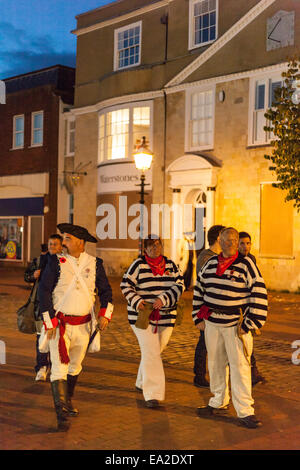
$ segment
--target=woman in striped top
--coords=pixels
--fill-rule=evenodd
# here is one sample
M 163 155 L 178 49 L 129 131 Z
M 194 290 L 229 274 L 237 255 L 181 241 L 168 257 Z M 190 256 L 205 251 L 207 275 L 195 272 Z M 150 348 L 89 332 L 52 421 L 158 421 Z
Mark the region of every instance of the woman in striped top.
M 161 353 L 166 346 L 171 336 L 175 324 L 177 303 L 184 290 L 183 276 L 173 261 L 162 255 L 162 243 L 159 237 L 154 235 L 149 235 L 145 241 L 145 255 L 136 259 L 125 273 L 120 287 L 128 303 L 128 320 L 138 340 L 141 352 L 141 360 L 136 381 L 136 388 L 143 392 L 147 407 L 156 407 L 165 397 L 165 376 L 161 357 Z M 149 318 L 149 326 L 145 329 L 137 328 L 135 324 L 139 314 L 145 307 L 145 303 L 152 304 L 152 312 Z
M 239 234 L 234 228 L 222 229 L 220 236 L 221 254 L 210 258 L 198 274 L 194 292 L 192 317 L 197 328 L 205 330 L 205 340 L 208 353 L 208 366 L 210 378 L 210 387 L 213 395 L 207 407 L 199 409 L 200 414 L 214 415 L 217 409 L 223 409 L 227 407 L 229 402 L 228 377 L 228 362 L 230 367 L 232 398 L 239 420 L 239 424 L 249 427 L 256 427 L 261 424 L 254 416 L 253 402 L 251 390 L 251 376 L 250 357 L 252 352 L 253 340 L 250 330 L 256 330 L 262 327 L 266 321 L 267 311 L 267 293 L 264 281 L 257 267 L 250 258 L 244 257 L 238 253 Z M 243 315 L 239 323 L 241 311 Z

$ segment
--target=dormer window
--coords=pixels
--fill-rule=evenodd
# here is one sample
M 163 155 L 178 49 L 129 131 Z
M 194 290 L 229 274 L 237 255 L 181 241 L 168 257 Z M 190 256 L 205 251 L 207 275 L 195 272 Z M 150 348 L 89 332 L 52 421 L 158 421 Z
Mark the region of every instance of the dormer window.
M 141 44 L 142 22 L 141 21 L 115 30 L 114 42 L 115 40 L 114 53 L 114 70 L 120 70 L 139 65 L 141 60 Z
M 218 30 L 217 32 L 218 6 L 218 0 L 190 0 L 189 9 L 190 9 L 189 16 L 189 49 L 209 44 L 217 39 Z

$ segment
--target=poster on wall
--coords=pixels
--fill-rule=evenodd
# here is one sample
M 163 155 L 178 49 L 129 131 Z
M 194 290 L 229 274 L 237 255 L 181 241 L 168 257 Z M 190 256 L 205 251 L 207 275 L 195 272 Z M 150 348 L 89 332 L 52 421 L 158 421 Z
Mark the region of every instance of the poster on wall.
M 23 223 L 23 218 L 0 218 L 0 260 L 22 260 L 22 245 Z

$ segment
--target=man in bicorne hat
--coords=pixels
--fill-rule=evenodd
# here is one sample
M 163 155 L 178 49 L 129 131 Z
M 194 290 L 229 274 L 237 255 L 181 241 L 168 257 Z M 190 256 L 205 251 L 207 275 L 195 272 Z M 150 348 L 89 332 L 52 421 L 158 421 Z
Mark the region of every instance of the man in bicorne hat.
M 76 416 L 78 411 L 73 405 L 71 400 L 78 377 L 82 369 L 81 365 L 89 346 L 91 331 L 91 317 L 95 300 L 95 293 L 98 292 L 101 307 L 97 317 L 100 331 L 104 331 L 112 317 L 112 291 L 105 273 L 102 259 L 86 254 L 85 247 L 86 242 L 97 243 L 96 239 L 83 227 L 66 223 L 57 226 L 63 235 L 63 245 L 66 255 L 52 255 L 42 275 L 39 286 L 39 292 L 40 308 L 49 342 L 50 356 L 52 365 L 50 379 L 59 430 L 66 430 L 70 427 L 69 416 Z

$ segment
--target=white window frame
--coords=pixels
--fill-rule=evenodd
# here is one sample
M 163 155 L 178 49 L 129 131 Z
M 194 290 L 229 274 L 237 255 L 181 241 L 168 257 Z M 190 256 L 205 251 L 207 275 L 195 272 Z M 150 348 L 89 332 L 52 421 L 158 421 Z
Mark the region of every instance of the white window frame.
M 269 108 L 270 110 L 270 104 L 269 100 L 270 96 L 270 85 L 274 82 L 283 82 L 284 80 L 281 74 L 283 72 L 279 71 L 278 72 L 260 75 L 250 78 L 249 97 L 249 103 L 248 126 L 248 146 L 265 146 L 270 144 L 271 140 L 274 140 L 274 136 L 270 133 L 263 131 L 264 139 L 255 139 L 256 131 L 256 120 L 255 115 L 260 111 L 263 116 Z M 258 81 L 265 85 L 264 104 L 264 108 L 259 111 L 255 110 L 256 94 L 256 85 Z M 267 125 L 267 120 L 263 117 L 264 121 L 264 125 Z
M 76 124 L 75 116 L 71 118 L 68 118 L 67 121 L 67 126 L 66 133 L 67 133 L 66 138 L 66 152 L 65 156 L 74 156 L 75 152 L 75 136 Z M 71 133 L 74 133 L 74 151 L 72 152 L 71 153 L 70 146 L 70 137 Z M 73 129 L 70 128 L 70 124 L 73 123 L 75 124 L 75 128 Z
M 138 21 L 138 22 L 133 23 L 114 30 L 114 71 L 125 70 L 129 68 L 136 67 L 140 65 L 141 64 L 141 60 L 142 38 L 142 21 Z M 138 63 L 131 64 L 127 66 L 121 67 L 119 67 L 119 60 L 118 39 L 118 33 L 134 28 L 139 26 L 140 30 L 139 55 L 139 59 Z
M 212 150 L 214 147 L 215 125 L 215 117 L 216 95 L 216 85 L 208 85 L 203 87 L 191 88 L 186 91 L 186 95 L 185 118 L 185 152 L 193 151 L 206 150 Z M 191 117 L 192 103 L 191 105 L 192 95 L 195 93 L 207 92 L 208 91 L 212 91 L 212 99 L 213 97 L 212 105 L 213 109 L 212 124 L 212 139 L 210 143 L 205 145 L 199 146 L 192 146 L 191 137 Z
M 31 147 L 40 147 L 44 145 L 44 111 L 42 110 L 38 111 L 36 111 L 31 113 Z M 34 116 L 41 114 L 42 114 L 42 121 L 43 125 L 41 129 L 42 131 L 42 143 L 34 143 L 34 131 L 36 130 L 40 130 L 40 128 L 34 128 Z
M 194 4 L 204 0 L 189 0 L 189 29 L 188 48 L 189 50 L 205 46 L 214 42 L 218 39 L 218 30 L 219 8 L 219 0 L 216 0 L 216 34 L 215 39 L 200 43 L 195 44 L 194 25 Z
M 17 115 L 13 116 L 13 142 L 12 149 L 14 150 L 18 149 L 22 149 L 24 148 L 25 140 L 25 115 L 23 114 L 19 114 L 21 115 Z M 21 146 L 16 146 L 16 141 L 15 136 L 17 133 L 21 133 L 22 132 L 23 134 L 23 145 Z M 16 130 L 16 119 L 22 117 L 23 119 L 23 131 L 17 131 Z
M 135 102 L 128 103 L 121 105 L 116 105 L 99 112 L 98 117 L 98 165 L 109 162 L 116 162 L 133 161 L 134 146 L 133 145 L 133 121 L 132 116 L 133 112 L 133 108 L 142 107 L 150 107 L 150 118 L 149 141 L 149 147 L 152 151 L 153 141 L 153 101 L 139 101 Z M 104 152 L 105 158 L 102 160 L 100 160 L 100 119 L 102 115 L 106 115 L 113 111 L 121 110 L 122 109 L 129 109 L 129 113 L 128 146 L 128 157 L 121 158 L 117 159 L 107 159 L 107 139 L 105 133 L 104 142 Z M 106 120 L 105 118 L 104 129 L 106 129 Z

